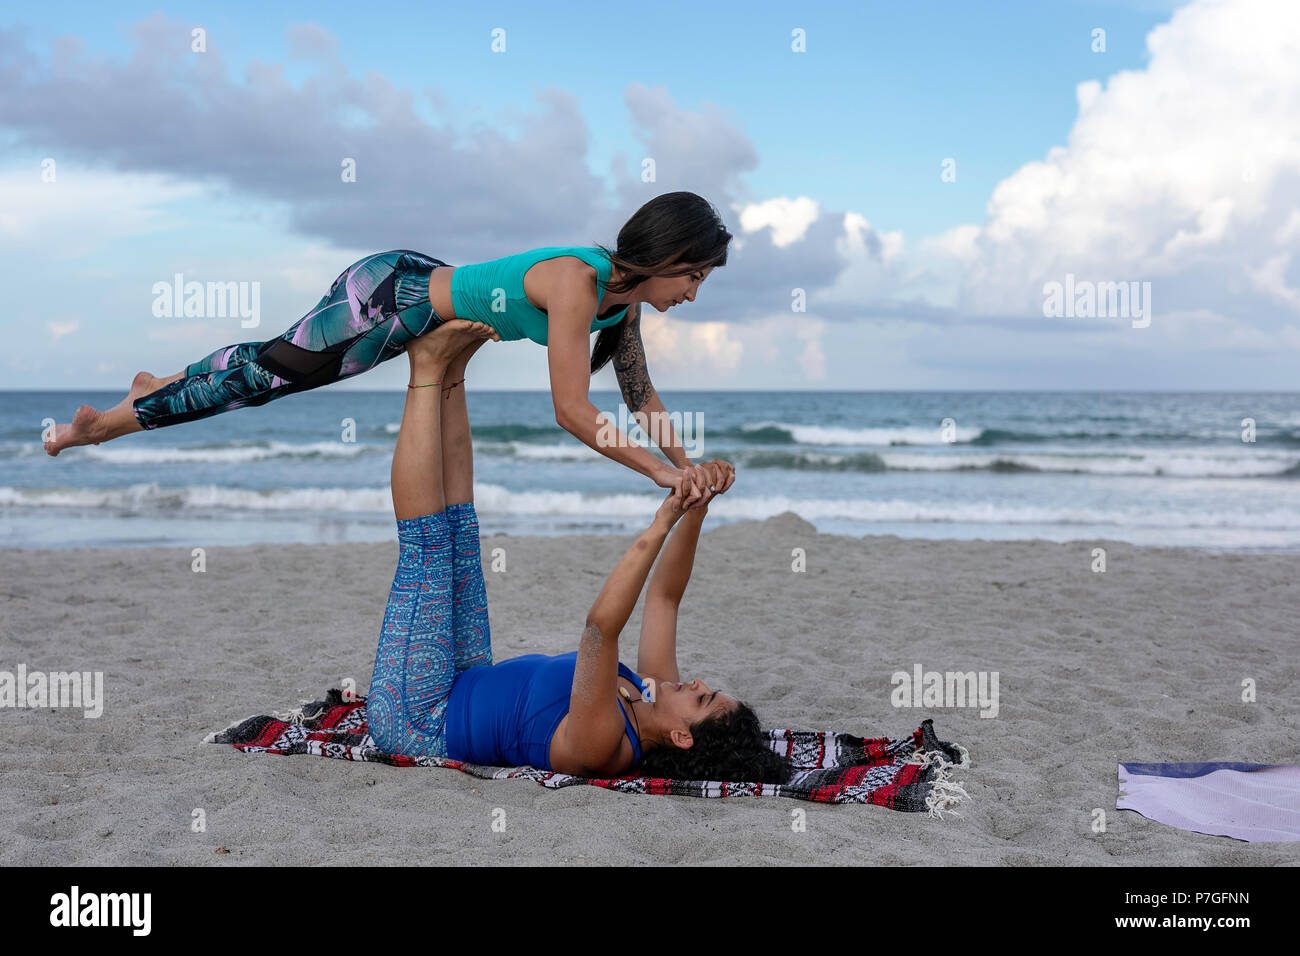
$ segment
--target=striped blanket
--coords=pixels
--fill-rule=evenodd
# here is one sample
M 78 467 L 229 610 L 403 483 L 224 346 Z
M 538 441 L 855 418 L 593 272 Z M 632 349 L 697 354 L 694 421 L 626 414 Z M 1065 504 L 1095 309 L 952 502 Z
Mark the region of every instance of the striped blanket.
M 589 778 L 526 767 L 492 767 L 444 758 L 391 755 L 378 750 L 367 732 L 365 698 L 345 699 L 340 689 L 331 689 L 324 700 L 307 703 L 289 713 L 253 716 L 205 738 L 206 742 L 227 744 L 247 753 L 304 754 L 401 766 L 449 767 L 483 779 L 527 778 L 551 788 L 579 785 L 598 786 L 627 793 L 682 795 L 700 797 L 777 796 L 827 803 L 867 803 L 902 811 L 923 811 L 941 817 L 969 796 L 961 784 L 950 779 L 951 769 L 971 766 L 966 748 L 937 739 L 930 719 L 924 720 L 915 732 L 905 738 L 861 738 L 844 732 L 769 730 L 771 749 L 791 759 L 796 772 L 786 784 L 660 779 L 631 774 L 615 778 Z

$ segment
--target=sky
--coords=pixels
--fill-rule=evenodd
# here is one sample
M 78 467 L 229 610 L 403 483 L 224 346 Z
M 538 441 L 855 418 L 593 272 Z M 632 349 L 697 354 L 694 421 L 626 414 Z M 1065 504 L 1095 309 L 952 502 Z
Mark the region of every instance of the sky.
M 1300 361 L 1300 3 L 1284 0 L 1013 0 L 998 2 L 661 3 L 626 8 L 594 3 L 382 4 L 368 17 L 346 4 L 51 2 L 0 10 L 0 258 L 8 290 L 0 389 L 125 389 L 137 370 L 169 375 L 221 346 L 275 337 L 314 305 L 343 267 L 369 253 L 406 247 L 459 266 L 546 245 L 612 245 L 623 222 L 654 195 L 688 189 L 711 201 L 734 236 L 727 265 L 706 278 L 695 300 L 661 315 L 646 305 L 642 328 L 652 378 L 658 389 L 1295 389 Z M 246 328 L 238 316 L 158 315 L 157 284 L 187 281 L 257 284 L 258 325 Z M 470 367 L 479 388 L 547 388 L 546 350 L 525 340 L 482 349 Z M 1055 309 L 1049 290 L 1118 290 L 1132 292 L 1128 309 L 1118 299 Z M 380 389 L 406 381 L 397 360 L 334 387 Z M 592 387 L 615 388 L 612 367 Z

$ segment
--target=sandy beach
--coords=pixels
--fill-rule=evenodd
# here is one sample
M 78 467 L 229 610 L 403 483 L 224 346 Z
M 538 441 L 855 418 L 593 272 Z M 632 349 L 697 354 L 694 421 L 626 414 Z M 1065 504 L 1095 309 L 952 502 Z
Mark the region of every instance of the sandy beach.
M 448 769 L 404 769 L 303 756 L 252 755 L 201 741 L 245 716 L 285 709 L 350 679 L 365 694 L 396 553 L 396 543 L 207 547 L 203 573 L 191 571 L 191 549 L 0 550 L 0 670 L 104 672 L 104 715 L 88 720 L 76 709 L 0 708 L 4 738 L 0 862 L 6 865 L 473 864 L 681 864 L 1278 865 L 1295 861 L 1293 844 L 1250 844 L 1178 830 L 1115 808 L 1118 760 L 1298 763 L 1300 670 L 1294 651 L 1300 595 L 1300 555 L 1219 554 L 1100 541 L 1066 543 L 923 540 L 822 534 L 790 514 L 705 529 L 679 623 L 680 670 L 753 704 L 766 726 L 903 737 L 931 716 L 940 737 L 968 747 L 973 765 L 955 775 L 971 795 L 957 816 L 941 820 L 869 806 L 830 806 L 783 799 L 709 799 L 624 795 L 589 786 L 550 790 L 526 780 L 485 781 Z M 585 612 L 632 536 L 495 537 L 482 540 L 496 658 L 575 650 Z M 891 674 L 921 670 L 997 673 L 997 716 L 982 717 L 977 706 L 896 707 Z M 623 633 L 621 659 L 635 666 L 639 609 Z M 1242 702 L 1242 681 L 1257 684 L 1257 702 Z M 1092 571 L 1096 546 L 1106 549 L 1106 572 Z M 1105 809 L 1106 833 L 1093 832 L 1094 808 Z M 796 547 L 806 552 L 806 572 L 791 571 Z M 806 810 L 806 831 L 791 829 L 794 809 Z M 203 811 L 206 832 L 192 830 L 195 809 Z M 491 826 L 497 809 L 504 811 L 504 833 Z M 499 547 L 507 570 L 489 570 Z

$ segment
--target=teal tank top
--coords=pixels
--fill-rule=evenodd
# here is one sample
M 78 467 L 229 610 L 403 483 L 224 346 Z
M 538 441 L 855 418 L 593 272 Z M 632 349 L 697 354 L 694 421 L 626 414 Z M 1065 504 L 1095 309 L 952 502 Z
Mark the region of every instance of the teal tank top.
M 503 341 L 527 338 L 541 345 L 548 344 L 548 315 L 528 302 L 524 291 L 523 277 L 528 268 L 537 262 L 562 256 L 576 256 L 594 267 L 597 273 L 597 316 L 612 269 L 609 259 L 597 247 L 553 246 L 538 248 L 514 255 L 479 263 L 455 267 L 449 289 L 456 318 L 485 322 L 499 332 Z M 618 323 L 626 316 L 627 306 L 605 320 L 593 317 L 589 332 L 595 332 Z M 494 302 L 504 311 L 493 310 Z

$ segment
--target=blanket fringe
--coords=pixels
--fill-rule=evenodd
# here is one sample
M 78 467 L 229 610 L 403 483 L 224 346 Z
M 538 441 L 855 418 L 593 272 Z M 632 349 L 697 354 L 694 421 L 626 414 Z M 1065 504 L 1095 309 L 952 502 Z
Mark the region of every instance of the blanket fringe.
M 928 816 L 942 819 L 945 812 L 958 817 L 963 815 L 953 808 L 970 798 L 962 783 L 950 779 L 952 770 L 970 767 L 969 751 L 960 745 L 955 745 L 961 757 L 961 761 L 954 764 L 942 750 L 916 751 L 903 762 L 918 765 L 924 768 L 936 767 L 936 774 L 931 782 L 931 791 L 925 800 Z
M 303 725 L 306 720 L 318 718 L 323 712 L 323 708 L 314 709 L 311 714 L 306 714 L 305 710 L 309 705 L 322 703 L 320 701 L 302 700 L 299 706 L 288 711 L 272 711 L 271 716 L 276 719 L 290 724 Z
M 252 714 L 240 721 L 238 721 L 219 730 L 214 731 L 205 736 L 202 741 L 204 743 L 215 743 L 218 735 L 225 734 L 246 721 L 262 715 L 258 714 Z

